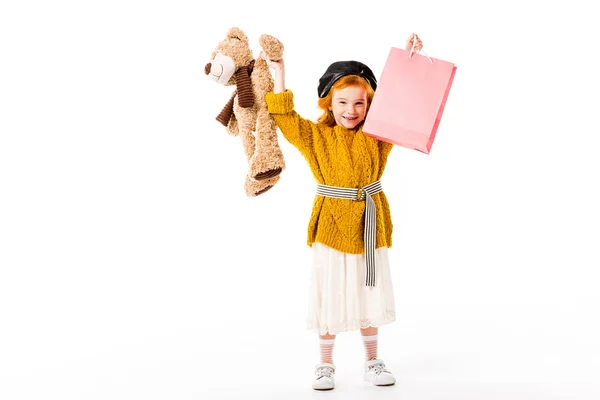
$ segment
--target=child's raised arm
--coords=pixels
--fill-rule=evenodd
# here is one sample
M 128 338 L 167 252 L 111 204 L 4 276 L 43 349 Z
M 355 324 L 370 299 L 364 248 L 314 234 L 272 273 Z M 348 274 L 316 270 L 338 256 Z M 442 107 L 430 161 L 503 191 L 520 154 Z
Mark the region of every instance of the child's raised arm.
M 313 152 L 313 133 L 316 129 L 316 124 L 309 120 L 303 118 L 294 110 L 293 93 L 285 88 L 285 68 L 283 59 L 276 61 L 270 60 L 265 54 L 261 53 L 261 57 L 263 57 L 273 72 L 274 84 L 274 91 L 267 93 L 265 98 L 269 111 L 283 135 L 290 143 L 300 150 L 303 155 L 308 158 L 314 157 Z

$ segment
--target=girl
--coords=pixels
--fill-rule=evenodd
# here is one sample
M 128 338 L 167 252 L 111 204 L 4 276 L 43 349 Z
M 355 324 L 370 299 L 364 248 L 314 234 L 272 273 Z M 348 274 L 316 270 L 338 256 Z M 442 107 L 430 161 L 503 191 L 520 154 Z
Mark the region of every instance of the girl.
M 341 61 L 331 64 L 319 81 L 318 90 L 319 99 L 318 104 L 323 113 L 316 123 L 300 117 L 294 109 L 292 92 L 285 87 L 285 70 L 283 60 L 273 61 L 261 54 L 273 71 L 274 89 L 265 96 L 269 111 L 285 138 L 300 151 L 308 163 L 317 182 L 317 191 L 308 228 L 308 245 L 313 249 L 307 327 L 319 334 L 321 361 L 315 368 L 315 380 L 312 387 L 316 390 L 333 390 L 335 368 L 332 355 L 336 335 L 341 332 L 360 330 L 365 349 L 365 380 L 377 386 L 395 385 L 395 378 L 377 354 L 378 327 L 395 321 L 395 305 L 387 251 L 391 244 L 392 224 L 388 202 L 379 182 L 393 145 L 364 135 L 361 129 L 378 83 L 370 68 L 358 61 Z M 413 33 L 406 41 L 405 49 L 422 50 L 422 41 Z

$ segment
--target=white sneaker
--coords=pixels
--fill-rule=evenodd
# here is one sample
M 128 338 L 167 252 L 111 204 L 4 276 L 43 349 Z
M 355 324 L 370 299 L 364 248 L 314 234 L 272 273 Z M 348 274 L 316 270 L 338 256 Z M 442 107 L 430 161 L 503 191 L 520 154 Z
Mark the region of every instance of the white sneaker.
M 315 372 L 316 378 L 311 387 L 315 390 L 329 390 L 334 389 L 334 383 L 335 365 L 330 363 L 322 363 L 315 366 Z
M 380 359 L 373 360 L 365 361 L 365 371 L 364 380 L 370 382 L 376 386 L 387 386 L 394 385 L 396 382 L 394 375 L 386 369 L 384 362 Z

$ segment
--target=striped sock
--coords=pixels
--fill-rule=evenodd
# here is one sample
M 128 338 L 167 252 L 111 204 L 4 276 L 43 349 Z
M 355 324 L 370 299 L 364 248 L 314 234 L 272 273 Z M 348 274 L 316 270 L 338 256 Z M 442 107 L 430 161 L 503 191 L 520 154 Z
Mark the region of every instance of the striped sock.
M 333 364 L 333 358 L 332 358 L 335 339 L 326 340 L 324 339 L 319 339 L 320 347 L 321 363 L 329 363 Z
M 376 359 L 377 357 L 378 335 L 373 335 L 371 336 L 362 336 L 363 341 L 365 348 L 365 354 L 367 362 L 369 360 Z

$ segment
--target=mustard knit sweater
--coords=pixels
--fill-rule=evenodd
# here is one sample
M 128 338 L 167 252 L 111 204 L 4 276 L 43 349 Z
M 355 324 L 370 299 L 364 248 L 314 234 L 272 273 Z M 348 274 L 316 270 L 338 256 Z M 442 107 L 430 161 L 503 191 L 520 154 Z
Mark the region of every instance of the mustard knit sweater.
M 304 119 L 294 111 L 293 94 L 290 90 L 276 94 L 272 91 L 265 96 L 269 111 L 285 138 L 300 151 L 308 163 L 317 182 L 326 185 L 356 188 L 363 187 L 381 178 L 390 152 L 393 145 L 364 135 L 361 124 L 358 129 L 349 130 L 341 126 L 330 127 Z M 320 242 L 341 252 L 359 254 L 364 252 L 363 238 L 365 202 L 325 197 L 316 195 L 308 228 L 308 245 L 312 247 L 313 242 Z M 372 196 L 376 206 L 376 248 L 392 245 L 392 225 L 389 204 L 383 191 Z

